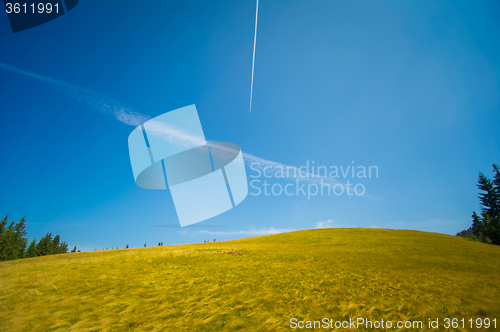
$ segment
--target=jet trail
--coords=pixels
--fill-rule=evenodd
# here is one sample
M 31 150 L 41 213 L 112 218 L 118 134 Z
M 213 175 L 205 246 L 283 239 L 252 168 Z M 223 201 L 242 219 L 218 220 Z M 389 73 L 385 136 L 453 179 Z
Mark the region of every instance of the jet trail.
M 256 42 L 257 32 L 258 12 L 258 8 L 259 0 L 257 0 L 256 11 L 255 30 L 254 41 L 253 54 L 252 67 L 251 84 L 250 103 L 250 111 L 251 113 L 252 104 L 253 88 L 254 74 L 255 56 Z

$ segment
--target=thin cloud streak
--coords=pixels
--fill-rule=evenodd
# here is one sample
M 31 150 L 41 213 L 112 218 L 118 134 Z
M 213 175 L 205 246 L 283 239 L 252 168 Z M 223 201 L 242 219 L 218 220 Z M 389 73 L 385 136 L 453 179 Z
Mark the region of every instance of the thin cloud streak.
M 270 228 L 266 228 L 250 230 L 230 231 L 202 231 L 196 232 L 201 234 L 220 235 L 267 235 L 276 234 L 293 231 L 295 230 L 291 229 L 276 229 L 272 227 Z
M 255 29 L 254 40 L 253 50 L 252 67 L 251 84 L 250 103 L 250 111 L 251 113 L 252 105 L 253 92 L 254 72 L 255 58 L 256 44 L 257 32 L 258 14 L 258 10 L 259 0 L 257 0 L 256 9 Z
M 79 102 L 86 104 L 92 108 L 97 110 L 104 114 L 113 116 L 119 121 L 131 126 L 137 126 L 150 119 L 150 117 L 133 111 L 128 107 L 124 106 L 116 100 L 110 97 L 94 91 L 60 80 L 48 77 L 31 72 L 22 70 L 16 67 L 9 65 L 0 62 L 0 68 L 12 72 L 24 75 L 53 85 L 59 89 L 65 92 L 72 98 Z
M 263 159 L 253 155 L 247 153 L 243 153 L 245 164 L 250 167 L 253 163 L 253 169 L 259 169 L 262 173 L 266 167 L 270 167 L 270 171 L 266 169 L 266 174 L 279 178 L 281 177 L 276 176 L 280 169 L 285 170 L 285 171 L 290 170 L 290 172 L 285 172 L 286 176 L 282 178 L 289 179 L 296 179 L 302 182 L 319 184 L 324 183 L 324 184 L 328 183 L 334 185 L 338 184 L 344 186 L 341 182 L 337 180 L 332 178 L 306 172 L 300 172 L 299 167 L 294 166 L 290 166 L 276 162 L 268 160 Z
M 171 125 L 153 120 L 148 116 L 132 110 L 113 98 L 102 94 L 95 91 L 56 79 L 19 69 L 13 66 L 5 64 L 0 62 L 0 68 L 16 73 L 24 75 L 53 85 L 65 92 L 71 97 L 79 102 L 86 104 L 92 108 L 97 110 L 104 114 L 113 116 L 119 121 L 131 126 L 138 126 L 147 121 L 145 126 L 150 133 L 155 136 L 163 139 L 172 143 L 185 146 L 189 148 L 201 146 L 205 144 L 205 139 L 191 134 L 184 130 Z M 248 153 L 243 153 L 245 165 L 249 167 L 254 163 L 253 167 L 262 170 L 266 167 L 271 166 L 271 173 L 276 174 L 279 168 L 288 169 L 292 170 L 291 174 L 287 174 L 286 179 L 296 179 L 301 182 L 321 184 L 321 180 L 325 183 L 344 185 L 339 181 L 328 177 L 318 177 L 313 174 L 304 172 L 300 173 L 299 168 L 260 158 Z M 229 154 L 234 155 L 235 151 L 231 147 L 219 146 L 219 150 L 224 150 Z
M 335 227 L 334 226 L 334 220 L 333 220 L 329 219 L 331 220 L 321 221 L 316 223 L 315 226 L 316 229 L 329 228 Z

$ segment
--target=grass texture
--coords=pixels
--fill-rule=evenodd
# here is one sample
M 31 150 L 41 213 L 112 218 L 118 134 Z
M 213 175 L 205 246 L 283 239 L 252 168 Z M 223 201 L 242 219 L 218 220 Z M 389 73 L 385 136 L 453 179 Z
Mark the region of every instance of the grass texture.
M 336 320 L 363 318 L 398 321 L 452 318 L 467 319 L 480 317 L 497 318 L 497 329 L 500 322 L 500 247 L 446 235 L 414 231 L 371 229 L 317 229 L 222 242 L 62 254 L 0 263 L 0 331 L 291 331 L 290 320 L 293 316 L 299 320 L 319 320 L 325 317 Z

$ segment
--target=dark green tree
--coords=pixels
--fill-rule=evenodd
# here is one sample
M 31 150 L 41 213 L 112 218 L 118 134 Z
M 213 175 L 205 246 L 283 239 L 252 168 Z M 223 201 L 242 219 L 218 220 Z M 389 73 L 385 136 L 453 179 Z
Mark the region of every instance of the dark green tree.
M 38 256 L 38 254 L 36 246 L 36 238 L 34 238 L 31 242 L 26 251 L 25 257 L 34 257 Z
M 15 236 L 15 251 L 16 255 L 14 259 L 22 258 L 26 256 L 25 255 L 27 244 L 28 239 L 27 241 L 26 221 L 24 216 L 15 226 L 14 228 Z
M 0 249 L 1 257 L 0 255 L 0 260 L 12 260 L 14 256 L 14 238 L 15 240 L 14 231 L 14 221 L 12 221 L 5 229 L 2 234 L 2 248 Z
M 16 259 L 28 257 L 33 257 L 53 254 L 64 253 L 68 251 L 68 246 L 66 242 L 61 242 L 59 234 L 52 239 L 52 233 L 47 233 L 37 244 L 35 239 L 32 240 L 29 246 L 27 246 L 28 242 L 27 238 L 26 223 L 25 217 L 21 218 L 17 224 L 14 220 L 8 225 L 8 215 L 0 221 L 0 261 Z
M 494 244 L 500 244 L 500 168 L 495 164 L 493 164 L 493 170 L 495 173 L 493 180 L 488 179 L 483 173 L 479 172 L 478 187 L 482 192 L 480 192 L 479 196 L 481 207 L 480 216 L 474 211 L 472 215 L 472 232 L 481 241 Z
M 38 255 L 41 256 L 50 255 L 52 252 L 52 235 L 51 233 L 47 233 L 39 242 L 37 245 Z
M 8 242 L 7 236 L 7 232 L 8 214 L 0 223 L 0 261 L 2 261 L 6 259 L 6 255 Z
M 60 253 L 67 253 L 68 251 L 68 244 L 64 241 L 60 244 L 59 249 L 60 247 L 59 252 Z
M 26 234 L 26 221 L 24 217 L 18 222 L 12 221 L 7 228 L 6 226 L 8 222 L 8 214 L 0 223 L 0 260 L 10 260 L 22 258 L 24 257 L 26 248 L 27 241 Z
M 60 237 L 59 235 L 56 235 L 52 241 L 51 244 L 51 254 L 55 254 L 59 253 Z

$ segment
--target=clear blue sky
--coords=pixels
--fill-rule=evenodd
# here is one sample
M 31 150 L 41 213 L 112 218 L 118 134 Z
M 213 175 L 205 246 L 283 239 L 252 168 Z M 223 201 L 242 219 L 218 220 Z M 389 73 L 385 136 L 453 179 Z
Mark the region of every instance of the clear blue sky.
M 11 33 L 6 14 L 0 15 L 0 109 L 2 128 L 0 132 L 0 215 L 18 219 L 26 214 L 29 239 L 51 232 L 83 250 L 142 245 L 190 243 L 211 239 L 223 240 L 280 231 L 313 228 L 320 226 L 412 229 L 453 234 L 470 226 L 472 210 L 479 210 L 476 183 L 479 170 L 491 176 L 491 163 L 500 163 L 500 6 L 498 1 L 324 1 L 260 0 L 252 113 L 248 112 L 255 15 L 255 1 L 83 1 L 61 18 L 23 32 Z M 103 111 L 103 101 L 153 117 L 195 103 L 207 140 L 234 142 L 251 155 L 281 164 L 303 166 L 308 161 L 325 166 L 376 165 L 380 177 L 358 180 L 366 186 L 366 196 L 326 196 L 309 199 L 303 196 L 248 196 L 240 205 L 224 214 L 189 227 L 180 228 L 169 191 L 144 190 L 135 185 L 128 155 L 127 138 L 133 128 Z M 247 167 L 248 176 L 255 173 Z

